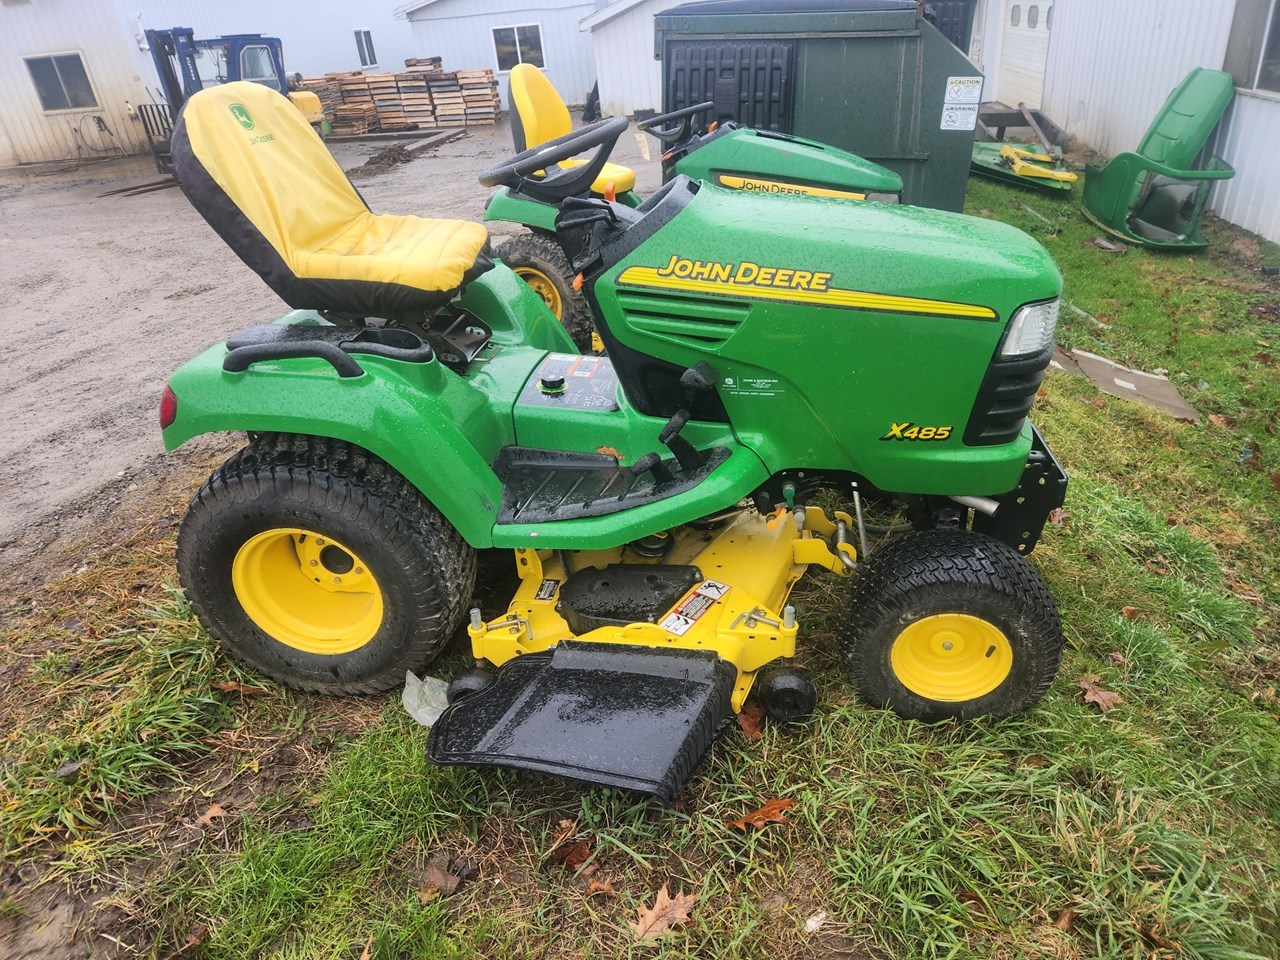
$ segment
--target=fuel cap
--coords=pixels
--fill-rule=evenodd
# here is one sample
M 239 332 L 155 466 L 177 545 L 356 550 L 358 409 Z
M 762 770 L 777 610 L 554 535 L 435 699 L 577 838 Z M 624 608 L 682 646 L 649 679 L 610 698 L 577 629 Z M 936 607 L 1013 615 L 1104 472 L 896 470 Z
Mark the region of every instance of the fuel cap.
M 562 394 L 565 389 L 565 378 L 562 376 L 545 376 L 540 378 L 539 384 L 539 388 L 542 393 L 549 395 Z

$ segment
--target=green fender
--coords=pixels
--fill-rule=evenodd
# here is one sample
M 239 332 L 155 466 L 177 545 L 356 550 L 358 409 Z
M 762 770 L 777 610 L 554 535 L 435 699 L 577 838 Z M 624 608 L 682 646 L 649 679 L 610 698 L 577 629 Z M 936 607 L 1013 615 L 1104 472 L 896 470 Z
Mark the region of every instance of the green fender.
M 226 347 L 219 343 L 189 361 L 174 374 L 169 385 L 177 399 L 177 417 L 162 435 L 168 451 L 197 435 L 221 431 L 286 432 L 335 438 L 357 445 L 384 459 L 427 497 L 475 548 L 492 546 L 492 530 L 500 506 L 501 486 L 489 465 L 501 447 L 514 441 L 510 405 L 501 398 L 512 382 L 522 384 L 544 353 L 539 350 L 502 350 L 487 363 L 483 374 L 468 381 L 449 374 L 434 360 L 420 365 L 358 354 L 364 375 L 343 379 L 323 361 L 308 358 L 262 362 L 239 374 L 222 370 Z

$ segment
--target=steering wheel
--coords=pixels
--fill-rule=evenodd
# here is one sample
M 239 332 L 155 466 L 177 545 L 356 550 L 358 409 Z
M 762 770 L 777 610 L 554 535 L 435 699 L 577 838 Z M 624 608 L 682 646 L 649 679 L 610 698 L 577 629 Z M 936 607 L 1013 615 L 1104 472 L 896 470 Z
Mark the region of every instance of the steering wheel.
M 484 171 L 478 179 L 483 186 L 506 186 L 552 202 L 557 202 L 587 192 L 603 168 L 616 141 L 629 124 L 625 117 L 614 117 L 597 121 L 524 151 Z M 594 148 L 595 152 L 588 161 L 580 165 L 560 168 L 554 165 Z M 546 171 L 545 176 L 537 177 L 535 173 L 541 170 Z
M 664 143 L 676 143 L 687 139 L 692 118 L 698 114 L 714 108 L 714 101 L 708 101 L 650 118 L 637 124 L 638 130 L 651 134 Z M 676 126 L 660 126 L 675 121 L 680 121 Z

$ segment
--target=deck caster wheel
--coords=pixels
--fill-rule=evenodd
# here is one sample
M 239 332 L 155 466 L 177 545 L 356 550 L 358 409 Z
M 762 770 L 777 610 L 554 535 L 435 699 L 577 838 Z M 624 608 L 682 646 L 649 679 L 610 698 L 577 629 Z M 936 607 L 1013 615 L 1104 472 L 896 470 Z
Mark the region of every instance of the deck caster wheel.
M 231 657 L 288 686 L 314 692 L 353 694 L 381 692 L 402 683 L 406 670 L 419 671 L 444 649 L 464 615 L 474 584 L 476 555 L 446 519 L 403 477 L 369 452 L 336 440 L 281 434 L 261 434 L 214 473 L 194 498 L 179 532 L 177 557 L 180 580 L 198 618 Z
M 816 707 L 817 697 L 816 688 L 807 671 L 790 667 L 777 667 L 762 671 L 755 684 L 755 691 L 770 722 L 785 724 L 801 722 L 811 717 Z
M 1057 673 L 1064 640 L 1054 600 L 1036 570 L 1009 545 L 982 534 L 956 530 L 930 530 L 892 539 L 869 556 L 855 573 L 849 609 L 837 636 L 845 666 L 862 699 L 872 706 L 886 707 L 904 717 L 926 721 L 1012 715 L 1028 710 L 1044 695 Z
M 459 671 L 448 684 L 446 695 L 447 703 L 451 705 L 487 687 L 494 681 L 496 674 L 489 669 L 479 667 Z

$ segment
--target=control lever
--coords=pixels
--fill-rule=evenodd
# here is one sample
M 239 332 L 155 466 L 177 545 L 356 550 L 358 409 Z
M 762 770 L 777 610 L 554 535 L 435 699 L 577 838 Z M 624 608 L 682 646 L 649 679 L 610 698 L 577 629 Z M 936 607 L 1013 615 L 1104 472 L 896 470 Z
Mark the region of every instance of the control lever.
M 699 361 L 681 374 L 680 383 L 683 389 L 684 403 L 673 415 L 660 433 L 659 440 L 670 449 L 685 473 L 695 470 L 703 465 L 703 456 L 680 433 L 691 418 L 691 410 L 698 394 L 713 390 L 719 379 L 717 371 L 706 361 Z

